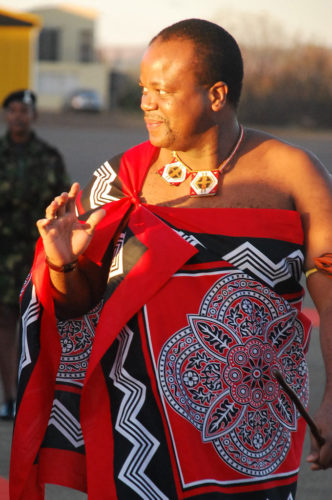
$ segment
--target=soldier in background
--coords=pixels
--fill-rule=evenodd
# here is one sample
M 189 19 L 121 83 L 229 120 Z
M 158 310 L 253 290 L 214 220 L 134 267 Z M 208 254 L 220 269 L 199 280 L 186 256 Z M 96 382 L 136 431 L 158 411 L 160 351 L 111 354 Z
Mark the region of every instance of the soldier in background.
M 67 189 L 69 180 L 62 157 L 57 150 L 40 139 L 31 128 L 36 118 L 36 95 L 29 90 L 18 90 L 8 95 L 3 101 L 4 115 L 7 127 L 6 133 L 0 140 L 0 237 L 1 241 L 0 256 L 0 373 L 3 385 L 4 402 L 0 407 L 0 418 L 11 419 L 15 414 L 15 404 L 17 369 L 17 321 L 19 309 L 18 295 L 31 266 L 34 248 L 38 235 L 35 222 L 55 195 Z

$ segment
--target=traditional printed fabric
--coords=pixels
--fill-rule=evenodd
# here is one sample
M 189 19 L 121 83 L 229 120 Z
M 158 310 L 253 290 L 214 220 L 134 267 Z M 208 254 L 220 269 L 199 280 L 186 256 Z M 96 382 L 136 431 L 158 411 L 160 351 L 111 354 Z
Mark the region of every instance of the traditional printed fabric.
M 32 133 L 29 142 L 18 149 L 7 135 L 0 139 L 0 237 L 1 241 L 0 256 L 0 300 L 2 304 L 18 305 L 18 294 L 30 269 L 33 258 L 34 247 L 38 237 L 36 221 L 43 217 L 45 208 L 54 197 L 69 187 L 69 179 L 66 173 L 62 158 L 57 150 L 47 144 Z
M 303 236 L 299 215 L 294 211 L 255 209 L 175 209 L 141 204 L 137 194 L 156 150 L 148 142 L 101 166 L 80 198 L 79 212 L 87 212 L 103 205 L 107 213 L 97 230 L 86 256 L 98 264 L 115 234 L 114 254 L 104 301 L 82 318 L 56 323 L 42 244 L 38 243 L 31 279 L 27 282 L 22 298 L 22 344 L 20 361 L 20 395 L 14 435 L 11 469 L 11 499 L 43 499 L 43 482 L 53 482 L 88 492 L 89 500 L 141 498 L 145 499 L 204 498 L 246 499 L 250 498 L 288 500 L 294 498 L 305 427 L 293 404 L 277 384 L 271 372 L 276 366 L 306 406 L 308 401 L 308 381 L 305 355 L 309 340 L 310 324 L 300 311 L 303 291 L 298 282 L 303 265 Z
M 279 477 L 293 475 L 298 466 L 296 459 L 290 468 L 289 452 L 291 445 L 300 450 L 304 427 L 298 420 L 299 416 L 291 400 L 280 388 L 272 373 L 274 369 L 282 370 L 286 379 L 307 406 L 308 401 L 307 370 L 303 348 L 307 343 L 307 334 L 294 309 L 265 285 L 254 280 L 245 273 L 231 269 L 222 274 L 207 270 L 199 274 L 178 272 L 172 279 L 174 290 L 163 291 L 146 305 L 145 312 L 146 327 L 156 375 L 165 403 L 168 424 L 184 489 L 200 485 L 205 487 L 218 483 L 223 486 L 252 485 L 278 471 Z M 172 315 L 160 313 L 161 305 L 169 304 L 169 296 L 182 289 L 182 301 L 177 304 L 176 319 Z M 200 303 L 196 302 L 197 290 L 200 286 L 206 292 Z M 181 316 L 183 328 L 175 329 Z M 162 333 L 175 331 L 170 338 Z M 207 458 L 198 462 L 196 456 Z M 297 436 L 291 436 L 297 430 Z M 192 451 L 189 453 L 188 442 Z

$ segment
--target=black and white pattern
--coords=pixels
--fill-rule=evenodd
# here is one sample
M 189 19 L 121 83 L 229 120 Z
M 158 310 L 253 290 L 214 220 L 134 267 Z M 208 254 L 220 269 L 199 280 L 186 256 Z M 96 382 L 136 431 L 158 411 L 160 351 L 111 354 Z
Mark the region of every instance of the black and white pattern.
M 31 297 L 28 305 L 26 309 L 22 315 L 21 322 L 22 327 L 21 336 L 21 353 L 20 357 L 18 374 L 18 378 L 20 381 L 21 374 L 23 369 L 31 363 L 31 359 L 28 340 L 28 329 L 29 325 L 33 324 L 38 320 L 40 312 L 40 304 L 36 295 L 36 291 L 34 286 L 32 286 Z
M 204 248 L 205 248 L 205 245 L 196 237 L 192 234 L 188 234 L 188 233 L 181 230 L 176 230 L 176 231 L 182 238 L 193 246 L 195 247 L 200 246 Z
M 299 282 L 301 276 L 304 258 L 302 251 L 298 249 L 291 253 L 286 257 L 275 263 L 251 243 L 247 241 L 233 250 L 223 255 L 222 258 L 238 268 L 251 274 L 260 279 L 271 287 L 275 287 L 279 283 L 284 281 L 292 277 Z
M 125 327 L 118 337 L 119 346 L 112 370 L 109 375 L 113 381 L 115 386 L 124 394 L 117 417 L 115 428 L 122 435 L 132 444 L 132 448 L 121 469 L 118 477 L 122 481 L 138 495 L 144 499 L 156 500 L 161 499 L 165 500 L 167 497 L 154 483 L 146 474 L 146 470 L 154 456 L 159 446 L 159 442 L 143 425 L 137 417 L 145 401 L 146 395 L 146 387 L 138 380 L 130 375 L 124 367 L 130 346 L 134 335 L 131 329 Z
M 68 409 L 60 400 L 54 399 L 53 405 L 48 426 L 54 426 L 67 441 L 76 449 L 84 445 L 83 436 L 80 423 Z
M 90 197 L 90 204 L 91 208 L 97 208 L 105 204 L 118 199 L 118 198 L 111 195 L 112 185 L 115 180 L 117 176 L 110 163 L 107 161 L 102 165 L 94 172 L 95 180 L 91 188 Z
M 109 280 L 116 276 L 122 275 L 124 271 L 123 260 L 123 253 L 126 233 L 124 232 L 122 233 L 121 233 L 115 245 L 114 249 L 113 256 L 110 268 L 108 279 Z

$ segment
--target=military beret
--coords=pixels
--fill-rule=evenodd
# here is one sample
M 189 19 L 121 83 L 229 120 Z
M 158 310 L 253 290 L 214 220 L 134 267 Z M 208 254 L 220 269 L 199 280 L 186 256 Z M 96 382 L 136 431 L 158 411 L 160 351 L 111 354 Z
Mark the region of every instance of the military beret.
M 11 93 L 4 99 L 3 104 L 3 108 L 7 108 L 11 102 L 12 102 L 16 101 L 25 103 L 26 105 L 30 105 L 34 108 L 36 106 L 37 98 L 35 94 L 31 90 L 27 89 L 23 90 L 21 90 L 15 91 Z

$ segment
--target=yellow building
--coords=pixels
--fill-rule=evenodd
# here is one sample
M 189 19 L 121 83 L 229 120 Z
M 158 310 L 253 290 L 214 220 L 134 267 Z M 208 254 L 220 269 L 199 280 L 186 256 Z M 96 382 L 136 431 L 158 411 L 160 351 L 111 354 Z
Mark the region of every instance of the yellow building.
M 34 88 L 35 78 L 35 50 L 37 38 L 41 25 L 40 17 L 35 15 L 10 11 L 0 8 L 0 65 L 1 69 L 0 90 L 0 102 L 2 102 L 4 97 L 12 91 L 24 88 Z

